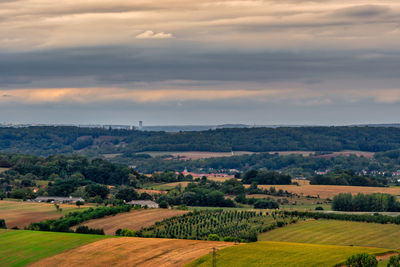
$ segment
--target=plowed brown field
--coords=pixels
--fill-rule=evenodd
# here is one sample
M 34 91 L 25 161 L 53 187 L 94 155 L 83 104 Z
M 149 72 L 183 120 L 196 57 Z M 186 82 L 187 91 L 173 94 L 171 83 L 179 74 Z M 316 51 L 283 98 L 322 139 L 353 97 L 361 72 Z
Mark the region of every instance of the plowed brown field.
M 100 228 L 104 229 L 106 235 L 114 235 L 117 229 L 122 229 L 127 228 L 135 230 L 139 230 L 143 227 L 148 227 L 154 224 L 155 222 L 164 220 L 164 219 L 185 214 L 187 211 L 178 210 L 160 209 L 146 209 L 144 210 L 135 210 L 128 213 L 123 213 L 99 219 L 91 220 L 82 224 L 92 228 Z
M 369 194 L 376 193 L 385 193 L 400 196 L 400 188 L 375 187 L 346 186 L 326 185 L 304 185 L 300 186 L 292 185 L 259 185 L 260 188 L 269 189 L 270 187 L 274 187 L 278 190 L 280 189 L 284 190 L 301 195 L 302 194 L 305 196 L 309 195 L 310 196 L 319 196 L 324 199 L 328 198 L 332 199 L 336 195 L 340 193 L 352 193 L 353 195 L 359 193 Z M 248 185 L 245 186 L 248 187 Z
M 93 267 L 98 266 L 152 266 L 162 267 L 171 266 L 182 266 L 198 258 L 211 252 L 213 247 L 220 249 L 234 245 L 234 243 L 205 241 L 144 238 L 122 237 L 120 238 L 112 238 L 99 241 L 86 245 L 77 248 L 39 261 L 30 266 L 43 267 L 43 266 L 74 267 L 89 266 Z

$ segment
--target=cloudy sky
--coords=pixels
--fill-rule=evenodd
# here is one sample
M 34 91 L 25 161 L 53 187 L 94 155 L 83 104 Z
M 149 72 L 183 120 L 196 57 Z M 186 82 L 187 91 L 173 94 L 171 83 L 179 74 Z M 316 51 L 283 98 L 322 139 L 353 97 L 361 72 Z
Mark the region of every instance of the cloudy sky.
M 399 122 L 400 106 L 400 2 L 391 0 L 309 0 L 244 0 L 240 1 L 202 0 L 62 0 L 0 0 L 0 122 L 37 123 L 109 123 L 136 124 L 140 120 L 149 125 L 243 123 L 272 124 L 338 124 Z

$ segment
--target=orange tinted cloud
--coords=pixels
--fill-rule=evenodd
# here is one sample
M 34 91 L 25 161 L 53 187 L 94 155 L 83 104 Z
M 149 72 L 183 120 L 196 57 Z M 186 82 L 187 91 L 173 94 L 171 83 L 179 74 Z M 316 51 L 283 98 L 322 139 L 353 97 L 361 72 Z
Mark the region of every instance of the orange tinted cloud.
M 246 98 L 271 97 L 278 96 L 282 94 L 288 94 L 287 90 L 199 90 L 170 89 L 154 90 L 122 89 L 124 88 L 53 88 L 49 89 L 28 89 L 0 90 L 0 102 L 11 101 L 15 102 L 32 103 L 59 102 L 75 102 L 79 103 L 100 102 L 119 101 L 142 102 L 157 102 L 180 101 L 208 101 L 230 99 L 240 98 L 241 99 Z

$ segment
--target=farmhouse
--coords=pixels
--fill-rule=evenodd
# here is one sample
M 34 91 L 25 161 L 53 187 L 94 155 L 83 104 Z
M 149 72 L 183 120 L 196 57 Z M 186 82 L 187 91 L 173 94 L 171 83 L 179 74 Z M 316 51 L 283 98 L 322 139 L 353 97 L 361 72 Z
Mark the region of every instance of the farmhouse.
M 148 200 L 133 200 L 129 202 L 127 202 L 127 204 L 132 205 L 138 205 L 142 207 L 148 206 L 146 207 L 151 208 L 159 208 L 159 205 L 155 202 Z
M 38 202 L 44 202 L 61 203 L 75 203 L 78 201 L 85 201 L 81 198 L 71 197 L 65 197 L 47 196 L 41 196 L 43 197 L 38 197 L 33 201 Z

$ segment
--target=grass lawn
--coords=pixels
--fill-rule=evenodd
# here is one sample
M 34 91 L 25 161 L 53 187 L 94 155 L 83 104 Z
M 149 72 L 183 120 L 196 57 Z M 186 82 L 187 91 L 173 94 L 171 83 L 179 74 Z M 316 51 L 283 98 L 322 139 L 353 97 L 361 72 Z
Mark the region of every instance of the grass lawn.
M 352 255 L 364 252 L 372 254 L 379 254 L 388 252 L 387 249 L 341 246 L 306 244 L 279 242 L 257 242 L 226 248 L 217 252 L 217 266 L 305 266 L 309 267 L 314 266 L 333 266 L 345 262 L 348 257 Z M 212 256 L 209 254 L 198 259 L 187 265 L 187 267 L 202 266 L 212 266 Z
M 0 262 L 2 267 L 11 266 L 21 266 L 29 264 L 43 258 L 48 257 L 73 248 L 99 240 L 106 238 L 106 236 L 81 234 L 63 233 L 17 230 L 0 230 Z
M 400 225 L 388 224 L 381 224 L 345 221 L 333 220 L 309 220 L 307 221 L 303 221 L 280 228 L 264 233 L 259 236 L 259 240 L 264 241 L 275 241 L 320 244 L 341 245 L 367 246 L 394 249 L 400 249 Z

